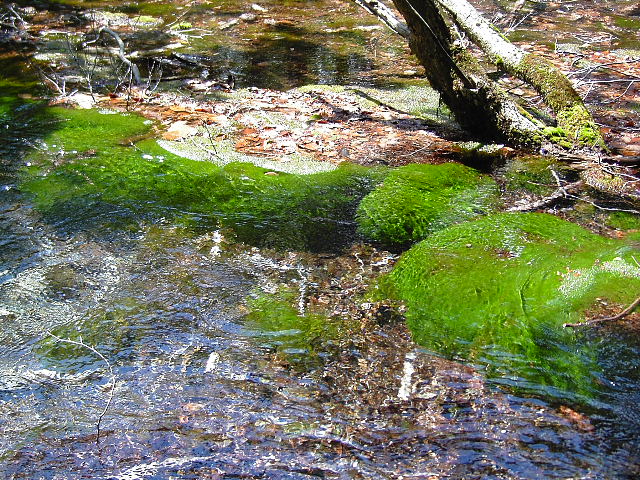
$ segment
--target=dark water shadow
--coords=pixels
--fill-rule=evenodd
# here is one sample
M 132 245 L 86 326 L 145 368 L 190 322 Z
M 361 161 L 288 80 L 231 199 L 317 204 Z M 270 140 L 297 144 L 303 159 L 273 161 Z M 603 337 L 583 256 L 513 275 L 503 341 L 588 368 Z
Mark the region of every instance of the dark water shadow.
M 3 73 L 0 84 L 0 262 L 10 268 L 20 265 L 24 259 L 36 254 L 38 249 L 29 233 L 29 229 L 24 217 L 32 214 L 32 208 L 18 187 L 21 172 L 29 167 L 24 158 L 25 154 L 37 146 L 40 138 L 58 128 L 58 121 L 47 113 L 46 101 L 36 99 L 43 92 L 38 78 L 33 71 L 25 66 L 25 58 L 21 55 L 11 55 L 0 60 L 0 69 Z

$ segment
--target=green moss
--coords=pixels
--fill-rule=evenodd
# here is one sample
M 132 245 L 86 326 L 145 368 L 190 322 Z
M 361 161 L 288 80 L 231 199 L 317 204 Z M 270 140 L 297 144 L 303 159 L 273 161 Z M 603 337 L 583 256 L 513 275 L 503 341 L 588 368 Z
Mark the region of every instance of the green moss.
M 635 18 L 631 18 L 628 16 L 615 16 L 614 19 L 615 25 L 621 28 L 632 30 L 637 33 L 640 28 L 640 19 Z
M 594 144 L 598 141 L 599 135 L 592 127 L 583 127 L 578 134 L 578 138 L 581 144 Z
M 340 325 L 322 315 L 310 313 L 301 313 L 297 307 L 299 292 L 289 287 L 280 286 L 275 293 L 267 293 L 259 291 L 249 298 L 247 303 L 250 311 L 246 316 L 247 326 L 258 330 L 256 334 L 264 339 L 266 343 L 285 353 L 311 353 L 320 343 L 336 337 L 340 334 Z
M 47 148 L 69 152 L 74 151 L 81 152 L 95 149 L 97 154 L 127 143 L 127 139 L 143 136 L 150 131 L 150 124 L 138 115 L 95 110 L 78 110 L 55 107 L 48 111 L 58 124 L 57 130 L 48 135 L 45 141 Z
M 170 14 L 175 13 L 177 9 L 176 5 L 172 3 L 161 3 L 143 2 L 138 3 L 139 9 L 139 13 L 149 16 L 160 17 L 166 16 Z
M 559 112 L 576 105 L 582 105 L 581 99 L 568 80 L 555 66 L 545 59 L 536 55 L 528 54 L 523 59 L 517 67 L 517 73 L 533 85 L 536 85 L 544 96 L 546 101 L 555 112 Z
M 187 30 L 193 28 L 193 24 L 189 22 L 183 21 L 181 22 L 180 22 L 176 25 L 176 29 L 181 30 Z
M 545 127 L 543 130 L 543 134 L 548 138 L 553 140 L 556 139 L 562 139 L 566 138 L 567 135 L 564 129 L 559 127 Z
M 547 157 L 537 156 L 522 156 L 509 160 L 505 166 L 503 172 L 505 183 L 505 188 L 510 191 L 524 191 L 536 194 L 543 195 L 549 194 L 557 188 L 556 182 L 551 172 L 552 169 L 560 169 L 555 161 Z
M 604 141 L 600 132 L 587 109 L 580 103 L 563 110 L 557 114 L 557 118 L 558 126 L 565 130 L 567 138 L 579 145 L 594 146 L 599 146 L 604 147 Z
M 336 170 L 309 175 L 280 174 L 249 164 L 231 163 L 221 167 L 208 162 L 184 159 L 166 152 L 152 140 L 141 141 L 134 148 L 127 139 L 146 134 L 149 128 L 140 117 L 102 114 L 96 111 L 54 109 L 58 129 L 43 139 L 48 149 L 32 153 L 30 160 L 34 165 L 24 172 L 22 188 L 32 193 L 40 210 L 47 215 L 54 216 L 71 209 L 82 211 L 106 205 L 119 205 L 139 214 L 156 212 L 165 216 L 192 218 L 199 223 L 206 222 L 229 228 L 238 235 L 238 239 L 252 244 L 277 248 L 324 250 L 345 241 L 353 235 L 355 228 L 353 218 L 358 203 L 384 175 L 384 171 L 344 164 Z
M 404 245 L 423 239 L 428 235 L 451 224 L 469 219 L 492 210 L 498 201 L 496 185 L 492 180 L 463 165 L 451 163 L 442 165 L 410 165 L 396 169 L 389 174 L 384 183 L 362 200 L 358 209 L 357 218 L 360 232 L 367 237 L 376 241 L 391 245 Z
M 555 143 L 570 149 L 573 145 L 605 148 L 604 140 L 591 115 L 567 78 L 548 61 L 538 56 L 529 54 L 525 56 L 516 69 L 516 74 L 537 88 L 544 97 L 546 102 L 556 114 L 558 129 L 545 129 L 544 135 Z M 560 131 L 564 134 L 564 139 Z
M 640 287 L 640 269 L 632 260 L 636 250 L 623 242 L 597 236 L 578 226 L 549 215 L 537 214 L 497 214 L 448 228 L 433 235 L 404 254 L 393 271 L 381 281 L 381 294 L 406 301 L 408 322 L 418 343 L 436 352 L 485 366 L 489 375 L 497 381 L 542 393 L 566 394 L 570 392 L 588 395 L 597 389 L 596 368 L 593 349 L 582 344 L 572 331 L 562 327 L 562 323 L 582 320 L 585 312 L 600 299 L 626 304 L 635 298 Z
M 606 222 L 608 226 L 621 230 L 640 230 L 640 216 L 636 214 L 625 212 L 616 212 L 608 216 L 607 222 Z

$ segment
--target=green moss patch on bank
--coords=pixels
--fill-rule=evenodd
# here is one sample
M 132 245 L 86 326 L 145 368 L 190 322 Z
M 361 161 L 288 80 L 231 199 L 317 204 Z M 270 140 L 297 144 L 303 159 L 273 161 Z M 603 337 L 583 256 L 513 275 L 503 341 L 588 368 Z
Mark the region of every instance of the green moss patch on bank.
M 234 230 L 240 240 L 256 245 L 281 248 L 324 250 L 351 237 L 355 230 L 354 216 L 357 203 L 385 176 L 385 171 L 346 164 L 332 171 L 308 175 L 296 175 L 273 171 L 244 163 L 231 163 L 221 167 L 208 162 L 190 160 L 173 155 L 162 149 L 151 138 L 134 144 L 135 139 L 146 136 L 150 127 L 138 116 L 101 113 L 94 110 L 75 111 L 59 108 L 54 110 L 58 128 L 43 139 L 42 148 L 31 155 L 22 188 L 32 193 L 39 208 L 47 214 L 86 207 L 97 203 L 123 206 L 137 212 L 159 211 L 164 215 L 190 217 Z

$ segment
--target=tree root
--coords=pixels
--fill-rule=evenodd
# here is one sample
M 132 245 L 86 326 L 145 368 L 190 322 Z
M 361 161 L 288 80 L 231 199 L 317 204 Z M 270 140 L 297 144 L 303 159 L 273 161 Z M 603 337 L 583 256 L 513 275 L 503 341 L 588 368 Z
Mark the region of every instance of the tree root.
M 578 327 L 587 326 L 604 322 L 611 321 L 616 321 L 621 319 L 625 317 L 633 311 L 637 307 L 640 305 L 640 297 L 638 297 L 625 309 L 617 315 L 609 317 L 603 317 L 597 318 L 582 322 L 574 323 L 567 323 L 563 324 L 563 327 L 570 327 L 574 328 Z

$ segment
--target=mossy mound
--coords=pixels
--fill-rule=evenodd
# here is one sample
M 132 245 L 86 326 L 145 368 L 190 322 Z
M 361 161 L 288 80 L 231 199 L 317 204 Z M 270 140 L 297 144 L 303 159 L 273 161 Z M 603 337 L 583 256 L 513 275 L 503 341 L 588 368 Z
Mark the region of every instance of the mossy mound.
M 495 214 L 440 231 L 412 248 L 402 256 L 394 270 L 380 282 L 383 295 L 406 301 L 408 322 L 418 344 L 453 358 L 462 358 L 487 367 L 488 374 L 500 382 L 540 393 L 588 394 L 597 388 L 593 348 L 581 344 L 576 332 L 563 328 L 563 323 L 577 321 L 600 299 L 623 304 L 630 303 L 640 290 L 640 269 L 633 259 L 638 250 L 622 241 L 597 236 L 576 225 L 546 214 Z
M 430 234 L 452 224 L 470 219 L 493 210 L 498 201 L 498 191 L 494 181 L 472 169 L 459 164 L 450 163 L 442 165 L 410 165 L 393 170 L 381 185 L 363 199 L 358 209 L 357 216 L 360 231 L 364 236 L 387 245 L 398 246 L 406 245 L 423 239 Z
M 350 240 L 355 232 L 354 213 L 359 202 L 384 176 L 385 171 L 350 165 L 344 165 L 332 171 L 308 175 L 297 175 L 275 172 L 246 163 L 231 163 L 221 167 L 208 162 L 190 160 L 173 155 L 160 148 L 152 138 L 131 145 L 134 140 L 147 135 L 149 127 L 142 118 L 132 115 L 107 114 L 92 110 L 69 110 L 58 108 L 48 111 L 55 116 L 55 130 L 44 137 L 41 149 L 32 153 L 21 188 L 32 193 L 39 208 L 50 217 L 71 210 L 78 212 L 77 217 L 89 218 L 102 208 L 124 207 L 138 217 L 152 211 L 164 216 L 193 219 L 199 223 L 229 228 L 237 234 L 239 240 L 258 246 L 326 251 Z

